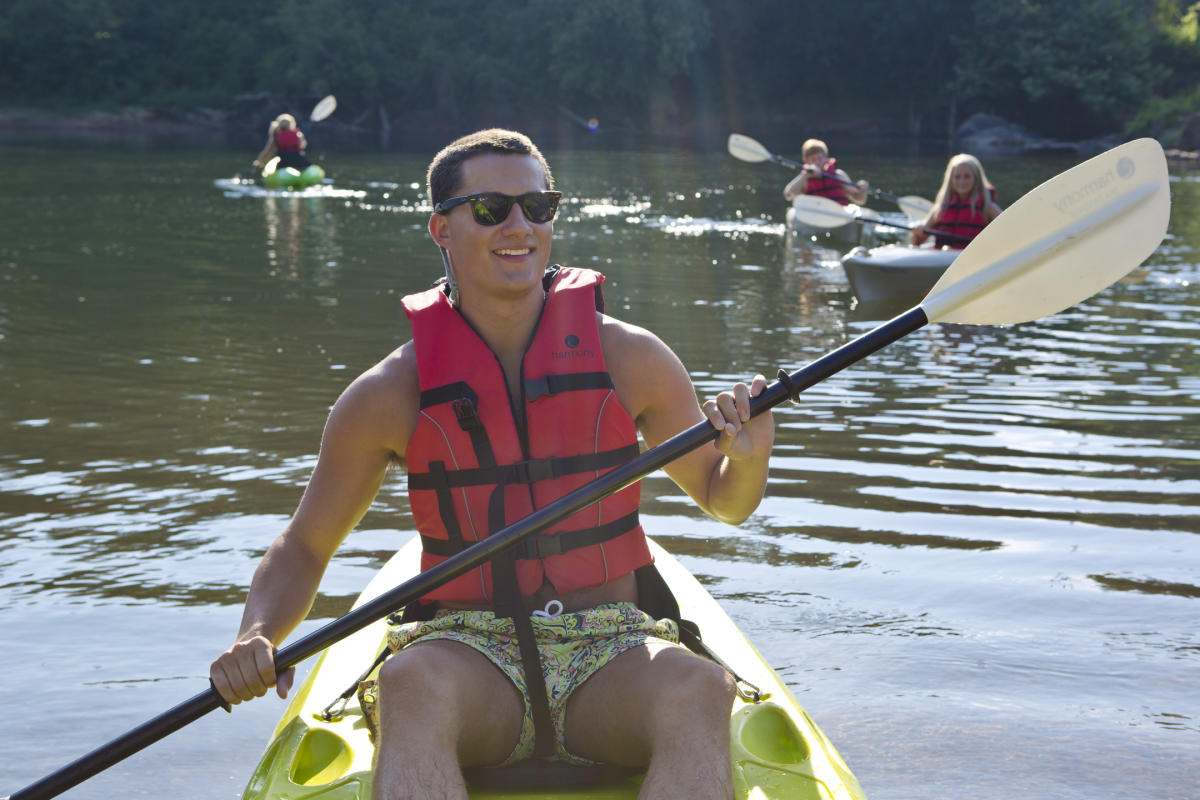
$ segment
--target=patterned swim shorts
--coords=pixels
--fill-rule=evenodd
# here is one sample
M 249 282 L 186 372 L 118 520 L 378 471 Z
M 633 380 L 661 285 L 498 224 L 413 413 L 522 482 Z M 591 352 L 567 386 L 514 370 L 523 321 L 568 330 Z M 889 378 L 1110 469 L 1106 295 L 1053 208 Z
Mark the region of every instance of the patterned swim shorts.
M 672 619 L 656 620 L 631 603 L 613 603 L 552 617 L 534 616 L 531 620 L 545 676 L 546 689 L 555 730 L 557 758 L 565 763 L 588 765 L 596 763 L 569 753 L 565 745 L 565 710 L 570 695 L 594 673 L 621 653 L 656 639 L 678 644 L 678 627 Z M 534 723 L 514 624 L 511 618 L 497 618 L 491 611 L 442 609 L 432 620 L 395 625 L 388 629 L 388 647 L 395 652 L 418 640 L 445 639 L 466 644 L 485 656 L 508 676 L 524 699 L 524 717 L 518 743 L 502 765 L 512 764 L 530 757 L 534 751 Z M 360 684 L 358 695 L 373 740 L 376 732 L 378 719 L 376 683 L 373 676 Z

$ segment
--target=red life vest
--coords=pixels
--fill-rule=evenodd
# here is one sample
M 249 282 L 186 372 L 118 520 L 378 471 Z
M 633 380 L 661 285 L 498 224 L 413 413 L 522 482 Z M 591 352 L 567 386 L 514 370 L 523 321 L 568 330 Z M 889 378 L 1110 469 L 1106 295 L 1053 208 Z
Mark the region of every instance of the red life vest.
M 842 205 L 848 205 L 850 201 L 845 190 L 846 184 L 836 178 L 827 177 L 823 174 L 816 176 L 809 175 L 806 180 L 804 188 L 804 194 L 826 197 L 835 201 Z M 822 173 L 835 174 L 836 172 L 836 159 L 827 159 Z
M 276 131 L 275 138 L 276 148 L 280 154 L 291 152 L 299 153 L 301 149 L 299 130 L 292 128 L 290 129 L 280 129 Z
M 989 222 L 982 211 L 986 203 L 981 193 L 976 193 L 967 201 L 960 200 L 954 193 L 939 213 L 935 224 L 931 226 L 944 233 L 968 239 L 974 239 Z M 964 249 L 969 242 L 935 236 L 935 246 L 940 247 L 946 246 L 952 249 Z M 990 195 L 995 196 L 995 189 L 988 186 Z
M 615 395 L 600 343 L 597 309 L 603 309 L 600 288 L 604 276 L 592 270 L 552 267 L 544 280 L 547 296 L 535 333 L 522 359 L 522 397 L 509 398 L 504 372 L 494 353 L 453 306 L 441 286 L 403 298 L 403 305 L 412 325 L 421 395 L 419 421 L 406 450 L 410 504 L 423 544 L 423 571 L 639 454 L 636 425 Z M 641 484 L 633 484 L 517 545 L 516 567 L 521 595 L 529 596 L 547 581 L 561 594 L 609 582 L 653 561 L 638 519 Z M 468 603 L 494 602 L 491 565 L 486 563 L 429 593 L 428 599 Z

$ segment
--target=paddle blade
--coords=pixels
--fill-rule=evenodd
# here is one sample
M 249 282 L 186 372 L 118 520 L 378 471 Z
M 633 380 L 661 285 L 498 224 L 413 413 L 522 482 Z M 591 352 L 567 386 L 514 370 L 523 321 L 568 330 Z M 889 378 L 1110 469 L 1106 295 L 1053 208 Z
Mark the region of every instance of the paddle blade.
M 904 196 L 897 198 L 896 202 L 900 209 L 910 221 L 920 221 L 926 219 L 933 206 L 932 201 L 918 196 Z
M 1159 142 L 1145 137 L 1109 150 L 1039 185 L 1008 208 L 978 235 L 934 286 L 921 305 L 930 320 L 976 324 L 1011 324 L 1036 319 L 1066 309 L 1112 284 L 1146 259 L 1164 238 L 1171 210 L 1166 160 Z
M 318 122 L 327 118 L 336 110 L 337 102 L 335 96 L 331 94 L 321 99 L 314 107 L 310 115 L 310 120 L 314 122 Z
M 771 160 L 771 153 L 757 141 L 745 135 L 734 133 L 729 136 L 728 143 L 728 149 L 731 155 L 741 160 L 753 163 Z
M 811 195 L 801 195 L 793 198 L 793 206 L 795 218 L 806 224 L 814 227 L 833 228 L 845 225 L 855 220 L 856 215 L 840 204 L 828 198 Z

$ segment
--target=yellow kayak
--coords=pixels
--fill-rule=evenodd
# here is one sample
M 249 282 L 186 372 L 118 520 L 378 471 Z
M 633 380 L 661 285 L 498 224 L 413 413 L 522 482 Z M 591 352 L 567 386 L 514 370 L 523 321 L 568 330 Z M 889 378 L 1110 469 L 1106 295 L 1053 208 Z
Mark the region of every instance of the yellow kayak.
M 736 795 L 739 800 L 865 800 L 857 781 L 829 741 L 720 606 L 677 560 L 651 541 L 657 567 L 679 602 L 683 618 L 698 623 L 703 640 L 745 681 L 760 690 L 759 701 L 737 698 L 731 715 L 732 763 Z M 327 649 L 293 697 L 244 793 L 243 800 L 367 800 L 371 795 L 373 749 L 356 699 L 352 698 L 338 719 L 326 722 L 322 713 L 371 664 L 383 645 L 386 622 L 380 619 Z M 472 788 L 471 798 L 538 798 L 542 800 L 634 800 L 642 779 L 635 774 L 601 786 L 548 788 Z M 420 543 L 415 535 L 388 561 L 359 597 L 356 607 L 418 574 Z

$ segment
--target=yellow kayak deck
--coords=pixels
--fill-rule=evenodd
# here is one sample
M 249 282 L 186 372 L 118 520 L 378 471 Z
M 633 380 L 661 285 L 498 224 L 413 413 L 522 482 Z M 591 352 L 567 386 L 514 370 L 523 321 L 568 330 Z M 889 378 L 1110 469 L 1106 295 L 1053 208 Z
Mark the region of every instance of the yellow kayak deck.
M 766 699 L 756 703 L 736 699 L 731 717 L 732 761 L 736 797 L 740 800 L 866 800 L 857 781 L 829 741 L 720 606 L 677 560 L 651 541 L 657 567 L 679 602 L 682 617 L 699 624 L 703 640 L 742 678 L 760 689 Z M 245 791 L 244 800 L 367 800 L 371 795 L 373 747 L 356 700 L 352 699 L 341 718 L 328 723 L 320 718 L 321 711 L 357 679 L 381 650 L 387 622 L 379 620 L 327 649 L 293 697 Z M 629 800 L 636 798 L 642 777 L 634 776 L 614 785 L 527 790 L 474 789 L 471 798 L 537 798 L 541 800 Z M 415 535 L 384 566 L 359 597 L 359 605 L 417 574 L 421 544 Z

